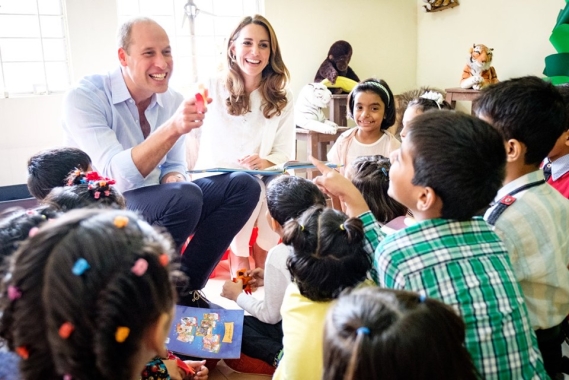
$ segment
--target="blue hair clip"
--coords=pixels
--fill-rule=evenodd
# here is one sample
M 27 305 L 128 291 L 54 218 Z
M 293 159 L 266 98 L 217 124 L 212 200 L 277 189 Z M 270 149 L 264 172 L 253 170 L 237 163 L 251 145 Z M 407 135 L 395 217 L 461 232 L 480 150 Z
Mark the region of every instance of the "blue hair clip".
M 363 334 L 365 335 L 369 335 L 370 333 L 370 331 L 368 327 L 359 327 L 356 331 L 357 335 Z
M 422 303 L 426 300 L 426 296 L 424 294 L 420 294 L 419 297 L 419 302 Z
M 384 175 L 388 178 L 389 178 L 389 176 L 388 172 L 385 167 L 382 167 L 381 169 Z
M 90 266 L 87 261 L 83 258 L 79 258 L 75 263 L 72 269 L 72 273 L 77 276 L 80 276 L 86 271 L 90 268 Z

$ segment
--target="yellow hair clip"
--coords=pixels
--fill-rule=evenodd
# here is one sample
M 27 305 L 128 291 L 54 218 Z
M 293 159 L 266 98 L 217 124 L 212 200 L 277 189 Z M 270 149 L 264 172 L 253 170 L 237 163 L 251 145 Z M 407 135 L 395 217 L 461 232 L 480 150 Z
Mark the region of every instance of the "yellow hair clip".
M 119 343 L 123 343 L 128 337 L 130 333 L 130 329 L 127 327 L 123 326 L 119 326 L 116 331 L 115 336 L 115 340 Z
M 118 228 L 123 228 L 128 225 L 129 219 L 125 216 L 116 216 L 114 220 L 114 225 Z
M 300 230 L 303 231 L 304 231 L 304 227 L 301 223 L 300 225 Z
M 345 228 L 343 223 L 341 224 L 339 225 L 341 226 L 339 226 L 342 231 L 345 231 Z

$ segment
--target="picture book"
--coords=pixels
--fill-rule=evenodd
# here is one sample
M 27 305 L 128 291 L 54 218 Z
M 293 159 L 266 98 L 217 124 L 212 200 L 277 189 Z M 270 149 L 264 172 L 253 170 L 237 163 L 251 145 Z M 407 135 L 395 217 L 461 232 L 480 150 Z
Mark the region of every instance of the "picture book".
M 202 358 L 239 358 L 241 351 L 244 311 L 240 310 L 212 309 L 198 308 L 176 305 L 174 320 L 166 342 L 167 348 L 175 353 Z
M 277 165 L 264 169 L 255 170 L 251 169 L 241 168 L 227 168 L 219 167 L 206 169 L 202 169 L 188 170 L 187 173 L 190 174 L 198 173 L 215 172 L 223 173 L 226 172 L 243 172 L 251 174 L 270 175 L 276 175 L 284 173 L 289 170 L 304 169 L 310 169 L 316 167 L 310 162 L 293 161 L 289 161 L 283 164 Z M 336 168 L 342 166 L 327 162 L 324 162 L 325 165 L 331 168 Z

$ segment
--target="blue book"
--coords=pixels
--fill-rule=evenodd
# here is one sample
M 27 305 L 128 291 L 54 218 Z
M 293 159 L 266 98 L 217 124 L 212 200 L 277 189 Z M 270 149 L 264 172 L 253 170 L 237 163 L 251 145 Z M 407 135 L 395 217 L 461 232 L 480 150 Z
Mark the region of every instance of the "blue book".
M 239 358 L 241 354 L 241 345 L 242 341 L 244 310 L 236 310 L 199 308 L 176 305 L 174 320 L 166 342 L 167 348 L 175 353 L 201 358 L 214 358 L 218 359 L 225 358 Z
M 302 169 L 315 169 L 315 166 L 311 162 L 289 161 L 283 164 L 277 165 L 264 169 L 255 170 L 251 169 L 241 168 L 229 168 L 219 167 L 204 169 L 196 169 L 187 171 L 188 174 L 202 173 L 215 172 L 221 173 L 236 172 L 243 172 L 255 175 L 257 174 L 262 175 L 277 175 L 285 173 L 289 170 Z M 339 165 L 327 162 L 324 162 L 325 165 L 331 168 L 342 167 Z

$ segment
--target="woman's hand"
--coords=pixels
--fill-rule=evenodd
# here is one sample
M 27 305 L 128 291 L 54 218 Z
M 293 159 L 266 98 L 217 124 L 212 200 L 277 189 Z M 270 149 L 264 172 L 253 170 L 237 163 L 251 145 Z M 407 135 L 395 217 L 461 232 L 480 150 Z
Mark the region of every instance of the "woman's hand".
M 207 380 L 209 371 L 207 367 L 205 366 L 206 360 L 201 360 L 203 361 L 185 361 L 186 365 L 187 364 L 194 369 L 195 373 L 194 375 L 191 375 L 187 377 L 187 379 L 192 380 Z
M 248 169 L 253 170 L 262 170 L 275 165 L 273 163 L 267 160 L 260 158 L 258 154 L 250 154 L 238 159 L 238 163 Z

